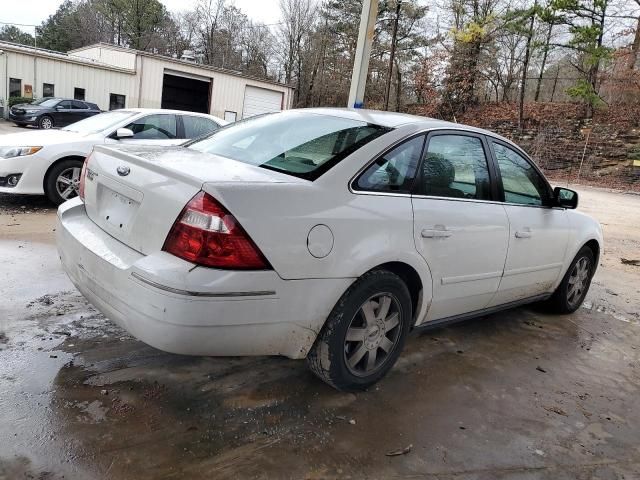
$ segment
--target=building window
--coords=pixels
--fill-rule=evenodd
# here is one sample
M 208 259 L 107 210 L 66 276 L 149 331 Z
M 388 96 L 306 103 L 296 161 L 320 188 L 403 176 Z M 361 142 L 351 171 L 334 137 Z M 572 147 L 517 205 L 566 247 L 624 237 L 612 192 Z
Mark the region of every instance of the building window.
M 53 97 L 55 96 L 54 91 L 54 85 L 52 84 L 47 83 L 43 83 L 43 97 Z
M 75 89 L 74 87 L 74 99 L 77 100 L 84 101 L 85 99 L 85 89 L 76 87 Z
M 18 97 L 22 96 L 22 86 L 21 79 L 10 78 L 9 95 L 11 97 Z
M 115 110 L 125 108 L 125 102 L 126 98 L 125 95 L 114 94 L 110 94 L 109 110 Z
M 234 111 L 225 111 L 224 114 L 224 119 L 229 122 L 235 122 L 237 119 L 237 113 Z

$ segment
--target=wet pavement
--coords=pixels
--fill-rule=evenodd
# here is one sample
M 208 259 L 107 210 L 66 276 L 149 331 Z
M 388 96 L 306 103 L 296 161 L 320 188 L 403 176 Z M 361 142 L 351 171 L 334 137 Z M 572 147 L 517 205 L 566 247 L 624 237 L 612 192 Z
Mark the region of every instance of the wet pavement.
M 138 342 L 86 304 L 61 271 L 53 243 L 54 211 L 33 197 L 14 201 L 10 206 L 0 197 L 0 253 L 4 266 L 0 284 L 4 302 L 0 306 L 0 479 L 7 479 L 304 478 L 553 479 L 640 479 L 640 267 L 620 264 L 619 257 L 640 259 L 640 198 L 587 189 L 581 197 L 586 209 L 600 212 L 609 246 L 584 308 L 569 316 L 553 316 L 536 307 L 513 310 L 413 336 L 391 374 L 370 391 L 356 394 L 338 393 L 315 378 L 302 362 L 279 358 L 213 358 L 180 356 L 164 353 Z M 616 214 L 606 216 L 605 201 L 613 202 Z

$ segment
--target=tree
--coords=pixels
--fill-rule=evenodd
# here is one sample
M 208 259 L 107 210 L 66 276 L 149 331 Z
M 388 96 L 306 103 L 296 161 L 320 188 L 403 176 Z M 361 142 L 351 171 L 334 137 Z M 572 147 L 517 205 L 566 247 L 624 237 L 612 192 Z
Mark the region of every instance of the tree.
M 594 108 L 603 102 L 598 94 L 598 76 L 602 62 L 611 56 L 612 49 L 603 45 L 603 41 L 609 0 L 554 0 L 551 5 L 559 13 L 560 21 L 569 27 L 570 39 L 559 46 L 572 50 L 577 56 L 574 66 L 582 76 L 568 91 L 570 96 L 582 100 L 587 105 L 587 117 L 592 117 Z
M 12 25 L 4 25 L 0 30 L 0 40 L 25 45 L 34 46 L 34 38 L 31 34 L 27 33 Z

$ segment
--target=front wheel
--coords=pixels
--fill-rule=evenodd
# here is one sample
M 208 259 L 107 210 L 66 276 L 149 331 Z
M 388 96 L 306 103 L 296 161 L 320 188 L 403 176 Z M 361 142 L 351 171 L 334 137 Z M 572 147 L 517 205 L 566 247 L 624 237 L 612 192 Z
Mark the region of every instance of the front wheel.
M 79 192 L 80 179 L 83 162 L 79 160 L 63 160 L 55 165 L 49 172 L 45 180 L 45 192 L 47 196 L 54 204 L 59 205 L 68 200 L 77 196 Z
M 41 129 L 49 129 L 53 128 L 54 124 L 53 120 L 50 116 L 46 115 L 43 115 L 38 121 L 38 127 Z
M 590 286 L 591 280 L 596 269 L 594 252 L 589 248 L 585 246 L 578 253 L 569 267 L 562 281 L 548 302 L 550 307 L 556 312 L 561 314 L 572 313 L 578 309 L 584 300 Z
M 384 270 L 375 270 L 364 275 L 353 284 L 341 298 L 331 313 L 306 359 L 311 370 L 321 379 L 339 390 L 348 391 L 363 390 L 377 382 L 391 369 L 401 352 L 410 328 L 412 308 L 409 290 L 401 278 L 394 273 Z

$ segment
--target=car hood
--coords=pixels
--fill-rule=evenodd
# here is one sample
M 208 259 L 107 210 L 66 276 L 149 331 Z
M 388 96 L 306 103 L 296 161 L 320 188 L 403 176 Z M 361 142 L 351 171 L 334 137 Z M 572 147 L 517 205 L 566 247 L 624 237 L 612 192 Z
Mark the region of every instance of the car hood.
M 24 104 L 17 104 L 12 107 L 13 108 L 21 109 L 38 110 L 42 110 L 46 108 L 39 105 L 30 104 L 26 104 L 22 103 Z
M 9 134 L 0 136 L 0 146 L 43 146 L 69 143 L 86 138 L 85 134 L 63 130 L 53 130 L 41 130 Z

